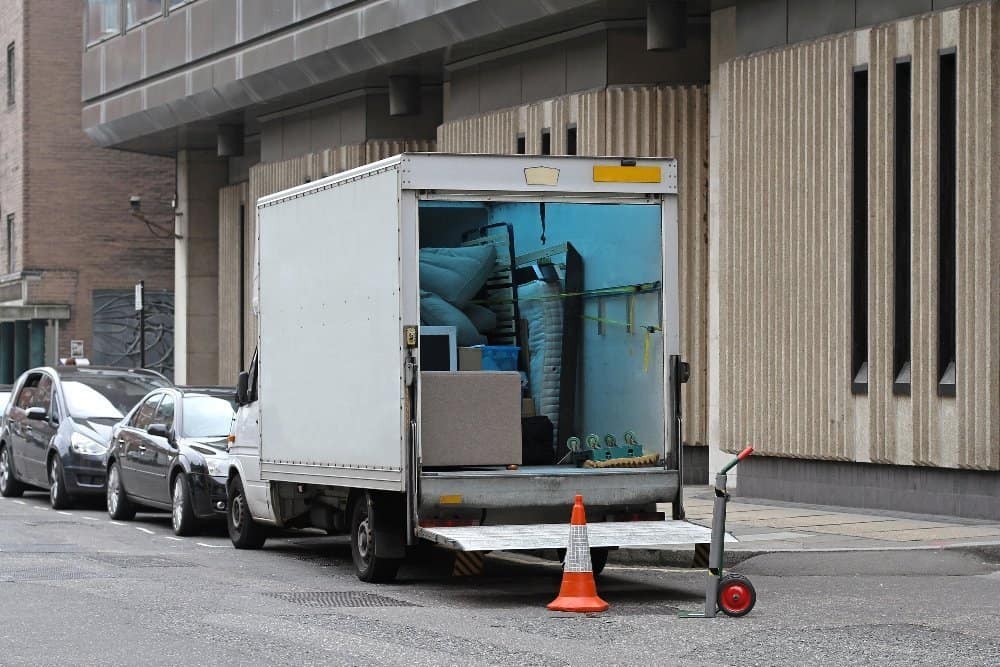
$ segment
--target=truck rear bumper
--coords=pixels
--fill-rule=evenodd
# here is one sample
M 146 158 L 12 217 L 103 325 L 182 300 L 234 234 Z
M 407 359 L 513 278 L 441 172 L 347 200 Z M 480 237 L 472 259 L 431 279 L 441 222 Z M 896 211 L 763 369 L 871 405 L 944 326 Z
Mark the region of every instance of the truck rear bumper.
M 482 468 L 444 471 L 422 471 L 420 485 L 420 513 L 431 513 L 445 509 L 563 508 L 568 516 L 575 494 L 582 494 L 587 507 L 622 508 L 674 501 L 678 490 L 678 471 L 661 468 L 624 469 L 593 469 L 564 466 L 526 466 L 513 471 L 502 468 Z

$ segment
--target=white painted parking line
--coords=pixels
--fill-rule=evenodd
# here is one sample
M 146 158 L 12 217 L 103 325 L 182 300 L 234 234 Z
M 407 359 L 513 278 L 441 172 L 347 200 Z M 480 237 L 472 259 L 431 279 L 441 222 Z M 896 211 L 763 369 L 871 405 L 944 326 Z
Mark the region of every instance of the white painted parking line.
M 23 505 L 27 504 L 23 501 L 19 500 L 17 500 L 12 501 L 18 504 Z
M 182 538 L 175 537 L 171 536 L 162 536 L 166 539 L 174 541 L 183 541 Z
M 228 545 L 215 545 L 204 543 L 198 542 L 197 545 L 200 546 L 210 548 L 227 548 L 230 546 Z
M 73 515 L 69 512 L 61 511 L 56 512 L 61 515 L 67 516 L 71 516 Z
M 95 517 L 87 516 L 82 517 L 87 520 L 96 521 L 100 520 L 99 519 Z
M 110 521 L 111 524 L 117 526 L 125 526 L 126 524 L 114 521 Z
M 147 534 L 154 534 L 154 531 L 141 527 L 135 527 L 137 531 L 138 530 Z
M 34 506 L 34 509 L 39 510 L 47 511 L 51 508 L 39 506 Z

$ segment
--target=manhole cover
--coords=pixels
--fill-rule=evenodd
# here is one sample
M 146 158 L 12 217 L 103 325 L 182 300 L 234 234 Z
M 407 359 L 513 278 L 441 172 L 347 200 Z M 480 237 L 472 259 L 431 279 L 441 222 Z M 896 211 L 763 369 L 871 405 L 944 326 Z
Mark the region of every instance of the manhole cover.
M 89 559 L 123 568 L 180 567 L 195 567 L 196 564 L 168 558 L 156 556 L 133 555 L 117 554 L 99 554 L 89 554 L 84 557 Z
M 270 592 L 264 594 L 278 599 L 312 607 L 341 607 L 345 608 L 356 607 L 404 607 L 419 606 L 402 600 L 362 591 L 338 591 L 334 592 Z

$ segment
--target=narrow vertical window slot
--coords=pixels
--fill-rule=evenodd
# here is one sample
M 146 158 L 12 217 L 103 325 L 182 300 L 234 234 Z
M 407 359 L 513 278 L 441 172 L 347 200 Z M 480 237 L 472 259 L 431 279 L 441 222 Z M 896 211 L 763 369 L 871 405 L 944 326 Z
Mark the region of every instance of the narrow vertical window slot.
M 894 164 L 893 289 L 893 369 L 894 377 L 893 392 L 898 395 L 910 395 L 911 327 L 911 72 L 912 66 L 909 58 L 895 63 L 894 122 Z
M 957 177 L 956 169 L 957 157 L 957 61 L 955 51 L 940 54 L 939 65 L 939 162 L 938 166 L 939 204 L 938 218 L 939 230 L 938 267 L 939 271 L 938 292 L 938 394 L 944 396 L 955 396 L 956 324 L 956 199 Z
M 546 128 L 541 131 L 541 155 L 551 155 L 551 133 L 550 129 Z
M 852 392 L 856 394 L 866 394 L 868 390 L 868 217 L 869 210 L 868 197 L 868 69 L 859 67 L 853 74 L 852 158 L 853 210 L 852 239 L 852 289 L 851 354 Z
M 6 225 L 7 269 L 7 273 L 13 273 L 15 265 L 14 232 L 14 214 L 8 214 L 6 220 Z
M 566 155 L 577 155 L 578 150 L 577 147 L 577 127 L 574 123 L 568 126 L 566 134 Z
M 526 153 L 526 139 L 524 134 L 518 134 L 516 138 L 516 153 L 522 155 Z

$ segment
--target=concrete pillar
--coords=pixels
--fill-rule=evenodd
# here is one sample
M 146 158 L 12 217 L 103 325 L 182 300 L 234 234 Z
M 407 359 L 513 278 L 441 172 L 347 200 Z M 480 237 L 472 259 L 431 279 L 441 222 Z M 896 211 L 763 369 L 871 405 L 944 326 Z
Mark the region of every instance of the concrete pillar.
M 14 371 L 14 322 L 2 322 L 0 325 L 0 384 L 12 384 L 16 378 Z
M 46 338 L 45 333 L 47 324 L 46 320 L 35 319 L 30 321 L 29 363 L 31 367 L 42 366 L 46 364 L 45 347 L 45 342 Z
M 719 403 L 719 366 L 721 358 L 719 344 L 719 325 L 720 291 L 719 274 L 720 252 L 719 241 L 723 220 L 720 159 L 722 143 L 721 129 L 724 110 L 720 94 L 720 66 L 735 56 L 736 32 L 736 7 L 711 12 L 709 111 L 710 115 L 709 142 L 709 238 L 708 265 L 709 269 L 708 294 L 708 415 L 709 481 L 713 480 L 715 475 L 734 455 L 720 449 L 720 410 L 727 409 Z M 729 473 L 729 486 L 735 487 L 738 468 Z
M 218 158 L 215 151 L 180 151 L 177 157 L 177 185 L 178 205 L 177 232 L 182 238 L 175 240 L 175 324 L 174 381 L 179 384 L 218 384 L 218 198 L 220 189 L 228 184 L 228 162 Z
M 26 320 L 17 320 L 14 324 L 14 372 L 16 377 L 30 368 L 30 345 L 29 322 Z

